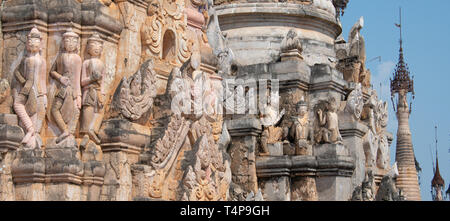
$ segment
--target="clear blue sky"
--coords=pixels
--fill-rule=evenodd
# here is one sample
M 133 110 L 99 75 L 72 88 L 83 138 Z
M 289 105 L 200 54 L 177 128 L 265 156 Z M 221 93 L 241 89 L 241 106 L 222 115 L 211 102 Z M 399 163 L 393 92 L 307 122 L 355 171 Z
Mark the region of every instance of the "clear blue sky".
M 450 181 L 450 86 L 450 1 L 446 0 L 432 0 L 428 1 L 418 0 L 350 0 L 344 15 L 341 19 L 343 27 L 343 36 L 347 40 L 350 29 L 360 16 L 364 16 L 365 26 L 361 32 L 365 39 L 366 45 L 367 61 L 381 55 L 381 63 L 377 60 L 369 62 L 366 66 L 372 71 L 372 82 L 380 97 L 384 100 L 389 101 L 389 121 L 388 130 L 394 134 L 394 140 L 391 146 L 391 165 L 395 159 L 395 154 L 397 122 L 390 99 L 389 79 L 398 60 L 399 38 L 399 31 L 393 24 L 399 22 L 399 7 L 402 6 L 403 40 L 405 57 L 411 72 L 415 77 L 415 88 L 416 96 L 410 118 L 410 125 L 415 155 L 421 166 L 420 183 L 422 200 L 431 200 L 431 181 L 433 177 L 432 158 L 429 150 L 432 145 L 433 155 L 435 151 L 434 126 L 438 126 L 438 141 L 439 163 L 441 174 L 446 182 L 446 191 Z

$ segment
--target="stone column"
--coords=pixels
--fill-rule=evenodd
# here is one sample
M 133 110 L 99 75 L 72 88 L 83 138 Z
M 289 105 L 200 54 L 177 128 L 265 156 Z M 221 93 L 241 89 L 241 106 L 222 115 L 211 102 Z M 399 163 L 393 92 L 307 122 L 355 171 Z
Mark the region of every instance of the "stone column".
M 316 156 L 318 163 L 316 177 L 316 182 L 319 199 L 321 201 L 348 201 L 351 197 L 353 189 L 352 186 L 352 176 L 355 166 L 354 160 L 349 154 L 348 148 L 341 144 L 320 144 L 313 147 L 314 156 Z
M 228 130 L 232 138 L 231 146 L 228 151 L 231 157 L 231 162 L 232 180 L 235 184 L 240 185 L 242 189 L 248 192 L 253 191 L 255 194 L 258 190 L 258 187 L 256 171 L 256 159 L 255 152 L 258 147 L 258 141 L 262 128 L 259 119 L 251 118 L 242 118 L 238 119 L 230 120 L 227 123 Z
M 131 165 L 137 163 L 139 159 L 139 155 L 146 144 L 150 143 L 150 130 L 149 128 L 132 123 L 124 119 L 111 119 L 103 122 L 102 127 L 100 130 L 99 137 L 101 140 L 101 146 L 103 153 L 103 161 L 105 164 L 106 173 L 105 174 L 104 183 L 100 200 L 115 201 L 125 201 L 132 200 L 132 182 Z
M 100 146 L 96 145 L 94 142 L 90 141 L 83 140 L 80 145 L 80 149 L 82 149 L 82 154 L 81 158 L 84 165 L 84 170 L 82 190 L 82 197 L 81 197 L 83 201 L 99 201 L 100 199 L 103 184 L 104 184 L 105 169 L 105 165 L 103 161 L 103 154 Z
M 258 179 L 258 186 L 262 191 L 264 200 L 273 201 L 291 201 L 291 192 L 290 173 L 291 161 L 289 156 L 283 156 L 283 146 L 281 142 L 274 144 L 268 144 L 269 156 L 257 157 L 256 168 Z
M 343 138 L 344 146 L 348 148 L 350 156 L 354 159 L 355 165 L 355 170 L 352 177 L 352 184 L 353 188 L 359 186 L 363 181 L 365 177 L 366 171 L 366 159 L 363 147 L 363 142 L 362 137 L 366 134 L 367 130 L 367 126 L 363 124 L 356 121 L 352 122 L 344 122 L 340 116 L 340 132 Z

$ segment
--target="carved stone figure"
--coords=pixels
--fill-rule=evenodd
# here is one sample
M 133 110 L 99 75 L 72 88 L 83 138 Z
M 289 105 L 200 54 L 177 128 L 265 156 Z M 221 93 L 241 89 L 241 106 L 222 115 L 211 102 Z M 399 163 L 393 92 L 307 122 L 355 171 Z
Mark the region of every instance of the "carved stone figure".
M 355 88 L 348 96 L 346 105 L 345 110 L 346 111 L 352 114 L 355 120 L 356 120 L 360 119 L 364 104 L 363 97 L 362 88 L 360 83 L 357 83 Z
M 69 136 L 74 135 L 80 113 L 81 105 L 81 87 L 80 83 L 81 79 L 81 69 L 82 63 L 81 58 L 78 54 L 79 36 L 70 29 L 63 34 L 63 45 L 62 52 L 57 57 L 55 62 L 50 71 L 50 75 L 56 82 L 56 92 L 53 99 L 50 116 L 61 132 L 55 143 L 58 143 Z
M 281 61 L 283 61 L 293 59 L 298 59 L 303 60 L 303 58 L 301 54 L 303 49 L 302 48 L 300 37 L 298 35 L 296 30 L 294 29 L 290 29 L 284 39 L 282 40 L 281 45 L 281 52 L 280 57 L 281 55 Z
M 92 140 L 98 144 L 100 141 L 96 134 L 101 124 L 101 118 L 100 114 L 105 102 L 106 92 L 102 82 L 105 75 L 105 68 L 104 64 L 100 59 L 103 48 L 103 41 L 98 34 L 95 34 L 89 38 L 87 42 L 87 50 L 90 58 L 83 61 L 81 78 L 82 96 L 82 112 L 80 126 L 80 134 L 87 134 L 90 138 Z
M 11 94 L 11 89 L 7 79 L 1 79 L 0 82 L 0 113 L 10 114 L 11 113 L 11 109 L 13 102 L 13 100 Z
M 268 96 L 269 103 L 264 104 L 263 109 L 260 115 L 261 123 L 263 127 L 263 131 L 261 135 L 261 150 L 260 155 L 263 156 L 270 154 L 267 145 L 269 144 L 273 144 L 281 140 L 283 133 L 283 129 L 277 125 L 281 122 L 281 120 L 285 113 L 284 109 L 280 112 L 278 109 L 278 103 L 271 103 L 275 101 L 278 102 L 279 100 L 277 93 L 272 93 L 271 96 L 275 96 L 278 98 L 272 99 Z M 269 93 L 269 90 L 266 91 Z
M 374 196 L 375 188 L 375 184 L 373 172 L 370 169 L 366 174 L 361 186 L 356 187 L 352 195 L 352 201 L 374 201 L 375 199 L 375 194 Z
M 348 40 L 349 44 L 350 44 L 349 57 L 356 57 L 358 61 L 359 61 L 364 65 L 366 60 L 365 43 L 364 39 L 360 32 L 361 30 L 364 26 L 364 19 L 365 18 L 361 17 L 360 18 L 354 25 L 351 29 L 350 32 Z
M 336 102 L 334 98 L 330 98 L 329 101 L 319 103 L 315 109 L 316 118 L 315 135 L 315 139 L 316 143 L 333 143 L 335 144 L 342 143 L 342 138 L 339 130 L 337 110 L 337 106 Z
M 33 28 L 27 36 L 26 51 L 26 55 L 14 72 L 13 89 L 13 95 L 14 101 L 13 108 L 20 121 L 20 125 L 24 128 L 26 134 L 22 141 L 26 148 L 32 148 L 39 147 L 43 144 L 39 135 L 45 115 L 45 109 L 47 105 L 46 71 L 46 63 L 40 53 L 41 47 L 41 34 L 37 28 Z
M 124 77 L 121 84 L 119 100 L 121 113 L 124 117 L 134 121 L 139 119 L 147 112 L 152 108 L 154 99 L 156 96 L 156 74 L 154 70 L 153 61 L 148 59 L 135 74 L 129 78 Z
M 208 40 L 209 44 L 213 47 L 213 53 L 218 59 L 218 67 L 219 75 L 224 76 L 228 76 L 232 75 L 236 68 L 236 64 L 235 57 L 233 52 L 226 44 L 226 38 L 225 34 L 221 30 L 218 21 L 218 17 L 217 13 L 213 7 L 214 4 L 212 0 L 208 0 L 208 10 L 209 20 L 208 20 L 206 33 Z
M 303 49 L 302 48 L 300 37 L 298 35 L 295 29 L 290 29 L 285 37 L 282 41 L 281 46 L 281 52 L 287 52 L 293 50 L 298 50 L 299 53 L 301 53 Z
M 291 127 L 289 133 L 290 137 L 295 141 L 295 151 L 296 155 L 312 155 L 312 150 L 310 142 L 309 144 L 310 136 L 310 130 L 309 123 L 308 110 L 306 102 L 302 99 L 297 105 L 296 109 L 297 109 L 298 116 L 295 118 L 294 122 Z

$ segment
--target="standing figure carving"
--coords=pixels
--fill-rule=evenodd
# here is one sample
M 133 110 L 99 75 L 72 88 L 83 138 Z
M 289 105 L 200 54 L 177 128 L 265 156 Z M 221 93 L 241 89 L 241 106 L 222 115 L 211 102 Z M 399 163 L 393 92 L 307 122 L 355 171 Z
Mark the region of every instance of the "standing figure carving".
M 289 135 L 295 142 L 295 155 L 312 155 L 312 150 L 311 146 L 309 142 L 310 138 L 310 132 L 309 123 L 308 110 L 307 103 L 302 99 L 297 105 L 296 107 L 298 115 L 295 119 L 290 129 Z
M 103 41 L 98 34 L 95 34 L 89 38 L 87 42 L 87 51 L 91 58 L 84 60 L 82 67 L 81 81 L 82 93 L 82 111 L 80 129 L 80 133 L 88 135 L 90 139 L 97 143 L 101 142 L 100 141 L 96 134 L 101 124 L 101 111 L 104 105 L 106 94 L 103 84 L 103 79 L 105 75 L 105 68 L 104 64 L 100 59 L 103 48 Z
M 12 84 L 14 101 L 13 104 L 13 108 L 19 119 L 20 124 L 24 129 L 26 133 L 21 143 L 27 148 L 38 148 L 42 145 L 42 141 L 39 135 L 45 115 L 45 111 L 47 104 L 46 73 L 46 63 L 41 54 L 40 55 L 42 35 L 35 26 L 27 36 L 26 51 L 26 55 L 14 72 L 15 77 Z
M 56 141 L 56 144 L 73 134 L 74 135 L 80 113 L 81 105 L 81 88 L 80 84 L 82 63 L 81 58 L 78 54 L 79 36 L 70 29 L 65 33 L 63 35 L 63 45 L 62 52 L 60 53 L 50 71 L 50 75 L 56 82 L 56 92 L 52 104 L 50 117 L 61 131 Z

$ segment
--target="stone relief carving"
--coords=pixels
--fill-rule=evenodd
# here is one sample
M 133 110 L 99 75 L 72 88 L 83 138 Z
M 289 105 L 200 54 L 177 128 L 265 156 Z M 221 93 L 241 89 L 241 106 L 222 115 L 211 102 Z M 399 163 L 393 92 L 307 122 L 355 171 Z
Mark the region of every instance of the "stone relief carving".
M 297 33 L 295 29 L 290 29 L 285 37 L 282 41 L 281 46 L 281 52 L 287 52 L 292 50 L 296 50 L 300 53 L 302 53 L 302 47 L 300 38 Z
M 148 59 L 135 74 L 129 78 L 124 77 L 121 84 L 120 89 L 120 93 L 119 97 L 120 107 L 121 114 L 125 117 L 133 121 L 140 119 L 144 113 L 148 112 L 152 108 L 154 99 L 156 96 L 156 74 L 154 70 L 153 61 Z
M 56 59 L 50 71 L 50 75 L 53 80 L 52 83 L 56 89 L 54 95 L 50 98 L 52 102 L 49 117 L 56 125 L 60 132 L 56 134 L 58 137 L 56 143 L 60 142 L 69 136 L 73 136 L 77 125 L 81 107 L 81 87 L 80 83 L 81 75 L 81 69 L 82 63 L 81 58 L 78 54 L 79 36 L 70 29 L 63 34 L 62 50 Z
M 317 144 L 323 143 L 327 143 L 342 144 L 342 138 L 339 130 L 337 110 L 337 106 L 335 98 L 331 98 L 327 101 L 322 101 L 317 104 L 314 109 L 316 118 L 315 123 L 315 130 L 314 128 L 315 133 L 314 137 Z
M 213 47 L 213 53 L 218 59 L 218 71 L 220 76 L 228 76 L 232 75 L 236 68 L 236 63 L 234 54 L 231 48 L 227 47 L 225 34 L 221 30 L 218 21 L 218 17 L 217 13 L 213 7 L 213 0 L 208 0 L 208 11 L 209 19 L 207 24 L 206 33 L 208 40 L 209 44 Z
M 388 138 L 386 134 L 386 130 L 388 117 L 387 102 L 384 102 L 378 99 L 376 92 L 372 91 L 370 96 L 364 105 L 364 108 L 360 119 L 367 123 L 369 129 L 367 133 L 363 139 L 363 145 L 366 157 L 366 165 L 369 167 L 376 167 L 383 169 L 388 169 L 389 165 L 389 145 Z
M 26 134 L 21 143 L 27 148 L 38 148 L 43 144 L 39 134 L 44 120 L 47 103 L 46 72 L 46 63 L 40 52 L 42 39 L 41 34 L 35 26 L 27 36 L 26 50 L 26 54 L 14 72 L 15 77 L 12 84 L 14 101 L 13 106 L 15 112 L 18 116 L 20 126 L 23 127 Z
M 295 147 L 295 155 L 312 155 L 312 147 L 310 142 L 312 133 L 311 132 L 309 122 L 309 116 L 307 103 L 305 102 L 303 96 L 302 99 L 298 102 L 296 106 L 296 110 L 298 114 L 298 116 L 294 118 L 294 122 L 289 130 L 289 135 L 292 141 L 294 139 Z
M 374 201 L 375 199 L 375 184 L 373 172 L 370 170 L 366 173 L 364 181 L 362 182 L 361 186 L 356 187 L 352 195 L 352 201 Z
M 223 201 L 228 199 L 228 187 L 231 182 L 231 173 L 229 161 L 223 159 L 222 154 L 219 150 L 217 145 L 215 144 L 212 136 L 203 135 L 198 143 L 198 149 L 195 157 L 194 166 L 189 165 L 187 172 L 183 181 L 183 185 L 184 191 L 182 199 L 192 201 Z
M 262 111 L 260 109 L 260 120 L 263 127 L 263 131 L 261 135 L 261 150 L 260 155 L 263 156 L 270 154 L 267 145 L 277 143 L 275 142 L 281 141 L 283 134 L 283 129 L 279 125 L 280 122 L 285 113 L 285 110 L 280 111 L 278 110 L 279 104 L 277 103 L 273 103 L 273 101 L 279 101 L 279 96 L 278 93 L 271 93 L 267 89 L 267 97 L 268 103 L 264 102 Z M 269 96 L 274 96 L 278 98 L 273 99 Z
M 103 48 L 103 41 L 97 33 L 88 39 L 87 44 L 87 50 L 90 58 L 83 61 L 81 78 L 82 96 L 82 110 L 80 126 L 80 134 L 87 134 L 90 138 L 92 140 L 98 144 L 100 141 L 97 135 L 101 122 L 102 117 L 101 111 L 105 105 L 106 93 L 103 83 L 103 79 L 106 74 L 104 64 L 100 59 Z
M 147 17 L 144 22 L 141 29 L 142 47 L 142 52 L 141 59 L 147 59 L 152 55 L 159 56 L 161 49 L 162 33 L 163 25 L 165 25 L 165 19 L 162 13 L 162 9 L 159 0 L 153 0 L 149 2 L 147 12 Z
M 364 25 L 364 20 L 362 16 L 354 25 L 350 31 L 348 39 L 348 44 L 341 40 L 336 42 L 336 47 L 338 58 L 340 59 L 336 69 L 340 70 L 344 75 L 344 79 L 349 82 L 362 83 L 363 89 L 367 91 L 370 87 L 371 71 L 365 68 L 366 59 L 365 42 L 363 37 L 360 32 Z
M 360 83 L 357 83 L 354 90 L 348 96 L 346 105 L 345 110 L 346 111 L 352 114 L 355 120 L 356 120 L 360 119 L 364 104 L 363 97 L 362 88 Z
M 156 58 L 165 60 L 174 65 L 182 64 L 189 59 L 193 49 L 193 42 L 186 36 L 187 28 L 187 23 L 184 12 L 185 8 L 185 4 L 183 0 L 163 1 L 155 0 L 151 0 L 148 6 L 147 17 L 141 27 L 141 31 L 142 50 L 141 61 L 144 61 L 150 58 Z

